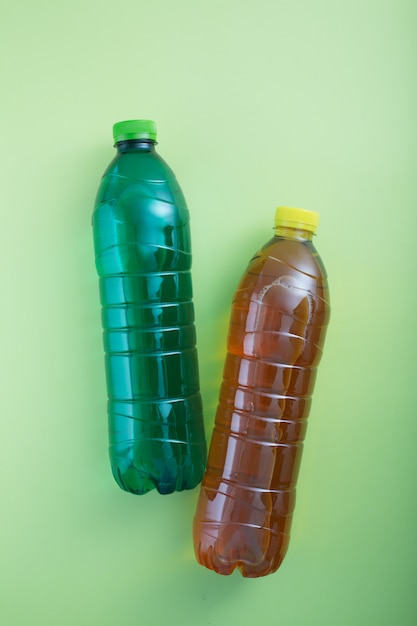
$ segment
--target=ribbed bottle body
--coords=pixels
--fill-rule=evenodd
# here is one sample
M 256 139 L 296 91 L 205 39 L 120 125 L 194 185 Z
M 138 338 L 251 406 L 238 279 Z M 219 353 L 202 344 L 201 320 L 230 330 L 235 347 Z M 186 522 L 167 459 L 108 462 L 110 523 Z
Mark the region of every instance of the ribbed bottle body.
M 237 290 L 233 301 L 223 378 L 206 471 L 202 483 L 194 524 L 194 541 L 198 562 L 221 574 L 230 574 L 237 567 L 245 577 L 258 577 L 274 572 L 280 565 L 288 547 L 290 529 L 295 503 L 295 492 L 311 399 L 329 317 L 329 302 L 325 270 L 311 242 L 274 237 L 252 260 Z
M 96 265 L 99 276 L 108 400 L 110 458 L 113 474 L 121 489 L 141 495 L 155 488 L 161 493 L 193 488 L 201 481 L 206 457 L 206 449 L 199 382 L 191 275 L 191 252 L 189 214 L 182 192 L 171 170 L 150 145 L 139 141 L 137 146 L 117 155 L 105 173 L 98 192 L 93 218 Z

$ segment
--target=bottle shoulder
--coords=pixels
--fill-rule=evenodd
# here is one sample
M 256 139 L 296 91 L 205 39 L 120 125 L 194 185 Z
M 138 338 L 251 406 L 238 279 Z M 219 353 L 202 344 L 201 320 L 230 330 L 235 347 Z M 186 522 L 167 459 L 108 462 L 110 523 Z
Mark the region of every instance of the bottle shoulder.
M 288 354 L 292 353 L 294 337 L 301 337 L 300 350 L 307 336 L 307 328 L 313 329 L 324 329 L 328 324 L 330 313 L 330 304 L 327 277 L 321 260 L 311 242 L 274 238 L 263 246 L 250 262 L 236 290 L 233 302 L 234 320 L 232 327 L 236 330 L 243 325 L 246 331 L 254 332 L 264 343 L 262 349 L 258 346 L 253 354 L 262 355 L 269 360 L 282 355 L 283 347 L 288 338 Z M 279 342 L 274 344 L 275 339 Z
M 262 272 L 266 274 L 282 273 L 287 271 L 299 273 L 310 277 L 317 280 L 322 281 L 327 278 L 327 272 L 319 254 L 312 241 L 305 241 L 293 240 L 275 236 L 267 242 L 266 242 L 250 261 L 250 266 L 262 267 Z
M 159 211 L 165 213 L 171 207 L 170 212 L 175 207 L 183 216 L 182 221 L 188 221 L 188 211 L 185 199 L 180 186 L 172 170 L 164 160 L 154 151 L 134 151 L 126 153 L 118 153 L 106 169 L 100 183 L 95 202 L 95 209 L 104 203 L 130 205 L 134 209 L 137 205 L 138 200 L 142 199 L 146 204 L 161 205 Z
M 147 181 L 164 183 L 173 181 L 177 181 L 174 173 L 170 167 L 160 155 L 154 151 L 148 151 L 138 150 L 133 152 L 118 153 L 110 163 L 104 173 L 103 177 L 115 175 L 138 181 Z
M 326 307 L 329 307 L 329 294 L 326 270 L 312 242 L 291 240 L 278 237 L 274 237 L 265 244 L 252 258 L 238 286 L 237 293 L 245 293 L 245 297 L 255 301 L 262 300 L 265 294 L 273 287 L 283 286 L 288 294 L 292 293 L 294 289 L 300 292 L 307 293 L 322 300 Z M 271 293 L 276 292 L 275 288 Z

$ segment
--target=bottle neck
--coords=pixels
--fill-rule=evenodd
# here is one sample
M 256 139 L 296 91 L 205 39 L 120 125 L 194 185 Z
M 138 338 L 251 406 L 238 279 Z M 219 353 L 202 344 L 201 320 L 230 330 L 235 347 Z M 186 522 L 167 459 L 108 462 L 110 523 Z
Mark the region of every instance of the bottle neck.
M 286 226 L 279 226 L 275 227 L 275 235 L 282 238 L 291 240 L 300 241 L 312 241 L 313 235 L 311 231 L 303 229 L 297 228 L 293 228 Z
M 115 144 L 118 153 L 141 152 L 155 152 L 155 146 L 157 142 L 151 139 L 131 139 L 127 140 L 120 141 Z

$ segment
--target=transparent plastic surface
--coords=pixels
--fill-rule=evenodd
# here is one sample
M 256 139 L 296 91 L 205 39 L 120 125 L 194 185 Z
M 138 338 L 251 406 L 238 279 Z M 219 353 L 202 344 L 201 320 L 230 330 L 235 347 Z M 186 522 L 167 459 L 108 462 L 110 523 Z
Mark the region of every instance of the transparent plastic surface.
M 251 261 L 234 297 L 231 316 L 224 373 L 206 470 L 202 484 L 194 522 L 194 542 L 197 561 L 220 574 L 230 574 L 238 567 L 245 578 L 263 576 L 278 570 L 287 550 L 295 502 L 295 492 L 312 393 L 329 317 L 329 302 L 326 275 L 323 265 L 311 241 L 297 236 L 297 232 L 289 228 L 286 236 L 274 237 Z
M 117 155 L 104 174 L 97 196 L 93 217 L 93 224 L 97 271 L 99 275 L 108 398 L 110 459 L 114 477 L 123 490 L 142 495 L 155 487 L 162 494 L 195 487 L 201 480 L 206 460 L 206 448 L 200 391 L 192 297 L 189 213 L 181 190 L 172 171 L 156 152 L 153 141 L 135 140 L 119 142 Z

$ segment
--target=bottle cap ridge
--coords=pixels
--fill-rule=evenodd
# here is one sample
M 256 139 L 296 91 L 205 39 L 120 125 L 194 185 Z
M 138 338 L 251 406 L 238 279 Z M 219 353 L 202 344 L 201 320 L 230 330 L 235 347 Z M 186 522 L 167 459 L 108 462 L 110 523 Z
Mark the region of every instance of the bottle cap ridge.
M 148 139 L 156 141 L 157 133 L 156 123 L 151 120 L 128 120 L 124 121 L 118 122 L 113 125 L 113 135 L 115 143 L 128 140 L 137 139 Z
M 286 227 L 308 231 L 314 233 L 316 231 L 319 219 L 319 213 L 298 208 L 279 206 L 276 210 L 275 217 L 275 228 L 282 227 Z

